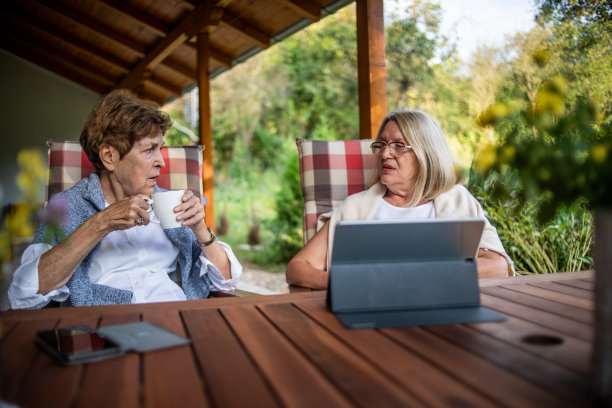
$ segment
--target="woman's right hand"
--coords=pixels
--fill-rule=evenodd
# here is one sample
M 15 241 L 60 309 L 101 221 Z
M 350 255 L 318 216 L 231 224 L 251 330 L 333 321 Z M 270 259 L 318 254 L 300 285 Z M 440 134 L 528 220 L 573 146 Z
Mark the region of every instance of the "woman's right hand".
M 139 221 L 142 220 L 141 225 L 145 225 L 149 223 L 149 214 L 147 211 L 150 205 L 140 196 L 133 196 L 115 202 L 96 214 L 91 219 L 92 223 L 102 229 L 105 230 L 106 234 L 116 230 L 125 230 L 133 227 L 139 225 Z
M 45 294 L 66 284 L 81 262 L 102 239 L 109 233 L 116 230 L 124 230 L 134 227 L 141 218 L 144 224 L 148 224 L 149 216 L 147 212 L 148 204 L 142 197 L 134 196 L 114 202 L 103 210 L 93 215 L 82 224 L 66 239 L 62 245 L 57 245 L 41 256 L 38 267 L 39 283 L 38 293 Z

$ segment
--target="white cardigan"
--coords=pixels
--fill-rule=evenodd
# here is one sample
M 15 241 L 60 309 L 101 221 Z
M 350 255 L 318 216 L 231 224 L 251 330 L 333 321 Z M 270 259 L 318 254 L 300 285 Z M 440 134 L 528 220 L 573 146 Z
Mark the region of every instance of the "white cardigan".
M 466 188 L 461 185 L 456 185 L 449 190 L 441 194 L 433 200 L 436 218 L 481 218 L 485 220 L 485 228 L 478 248 L 495 251 L 505 257 L 508 262 L 508 276 L 515 276 L 514 264 L 506 252 L 496 230 L 486 218 L 481 206 Z M 349 196 L 334 210 L 320 216 L 317 223 L 317 232 L 330 219 L 328 240 L 327 269 L 330 270 L 331 255 L 336 224 L 342 220 L 364 220 L 371 219 L 376 212 L 381 198 L 385 195 L 387 187 L 378 182 L 366 190 Z

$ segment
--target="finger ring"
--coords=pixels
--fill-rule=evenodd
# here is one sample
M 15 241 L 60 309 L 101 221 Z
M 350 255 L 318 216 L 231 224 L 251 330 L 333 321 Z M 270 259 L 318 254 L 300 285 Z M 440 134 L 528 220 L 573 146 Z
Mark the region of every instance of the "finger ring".
M 140 226 L 144 225 L 144 220 L 145 219 L 141 218 L 136 221 L 136 225 Z

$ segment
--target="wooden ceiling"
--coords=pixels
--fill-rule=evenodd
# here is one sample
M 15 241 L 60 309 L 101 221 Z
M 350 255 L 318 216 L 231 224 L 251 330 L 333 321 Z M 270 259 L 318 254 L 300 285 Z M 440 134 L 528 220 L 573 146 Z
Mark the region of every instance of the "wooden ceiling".
M 0 47 L 20 57 L 98 93 L 103 94 L 117 87 L 132 88 L 142 96 L 161 104 L 177 96 L 197 83 L 197 45 L 195 39 L 199 31 L 209 32 L 209 75 L 213 77 L 278 42 L 295 32 L 348 4 L 354 0 L 1 0 L 0 5 Z

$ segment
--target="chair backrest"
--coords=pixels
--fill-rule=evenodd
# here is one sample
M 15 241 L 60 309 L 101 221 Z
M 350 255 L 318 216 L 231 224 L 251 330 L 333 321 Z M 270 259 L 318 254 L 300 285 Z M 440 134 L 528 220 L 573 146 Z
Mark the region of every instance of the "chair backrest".
M 305 245 L 316 232 L 317 220 L 320 215 L 330 211 L 338 205 L 349 195 L 362 191 L 372 185 L 376 179 L 377 173 L 375 157 L 370 150 L 371 139 L 334 141 L 310 140 L 298 138 L 296 142 L 299 154 L 299 163 L 302 192 L 304 201 L 303 218 L 303 239 Z
M 94 167 L 88 159 L 77 141 L 52 141 L 47 142 L 49 147 L 48 156 L 48 165 L 47 200 L 57 193 L 66 190 L 83 178 L 87 177 L 94 171 Z M 161 188 L 174 190 L 187 189 L 191 190 L 197 195 L 201 197 L 203 192 L 202 175 L 202 154 L 203 146 L 171 146 L 162 148 L 162 154 L 166 165 L 161 171 L 158 184 Z

